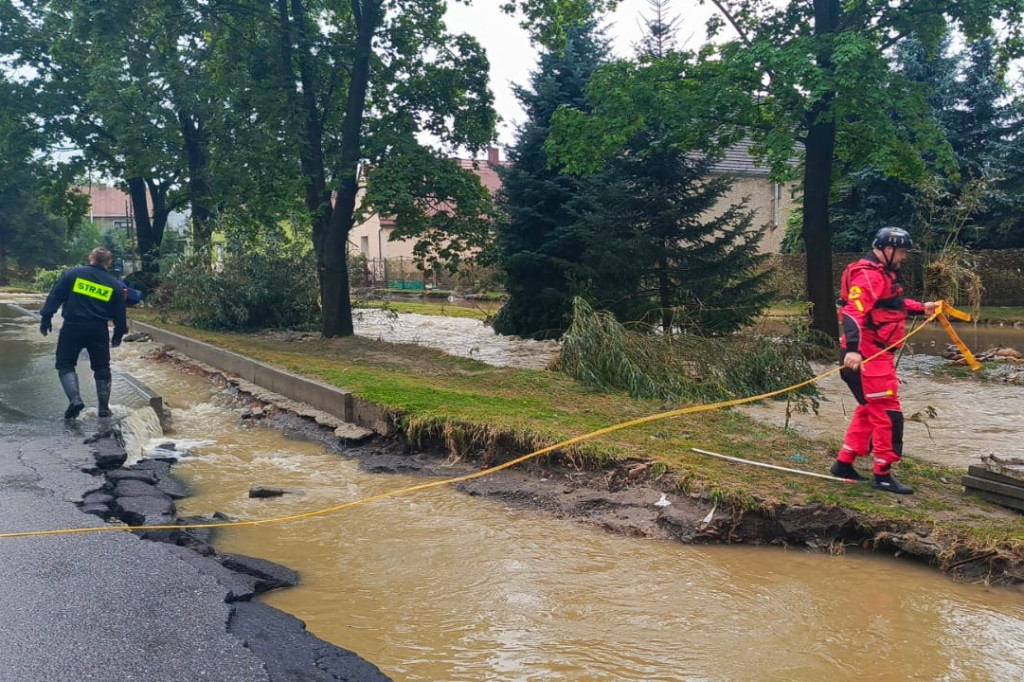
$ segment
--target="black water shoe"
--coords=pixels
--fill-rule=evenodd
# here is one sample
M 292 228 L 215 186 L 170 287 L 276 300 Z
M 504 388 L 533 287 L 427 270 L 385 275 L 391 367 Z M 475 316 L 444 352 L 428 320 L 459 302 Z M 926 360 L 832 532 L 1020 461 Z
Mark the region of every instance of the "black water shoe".
M 914 493 L 912 488 L 900 483 L 890 474 L 880 475 L 874 474 L 872 483 L 871 484 L 874 488 L 885 491 L 903 495 L 909 495 Z
M 852 464 L 839 461 L 836 461 L 832 466 L 830 470 L 831 474 L 836 477 L 861 482 L 868 480 L 858 472 L 856 470 Z

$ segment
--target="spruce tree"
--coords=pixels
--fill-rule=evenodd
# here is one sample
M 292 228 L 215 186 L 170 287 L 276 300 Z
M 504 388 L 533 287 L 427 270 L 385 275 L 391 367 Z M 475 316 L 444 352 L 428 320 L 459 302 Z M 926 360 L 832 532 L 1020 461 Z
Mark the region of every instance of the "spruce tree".
M 722 208 L 720 204 L 734 183 L 732 178 L 714 173 L 715 159 L 685 152 L 665 142 L 655 124 L 632 139 L 624 152 L 609 162 L 586 197 L 588 210 L 581 213 L 578 231 L 585 243 L 584 262 L 576 271 L 576 280 L 596 308 L 611 310 L 623 322 L 644 321 L 667 330 L 679 329 L 704 334 L 730 332 L 752 321 L 769 302 L 768 273 L 761 267 L 766 256 L 757 252 L 764 228 L 755 228 L 745 201 Z
M 608 44 L 593 21 L 569 30 L 567 43 L 562 51 L 542 54 L 529 89 L 518 87 L 515 92 L 527 115 L 527 120 L 519 129 L 515 144 L 509 151 L 510 164 L 500 171 L 503 184 L 497 202 L 506 216 L 496 227 L 499 263 L 505 274 L 508 299 L 493 321 L 496 333 L 541 339 L 559 337 L 568 325 L 573 291 L 572 273 L 581 258 L 582 243 L 574 228 L 575 219 L 569 206 L 590 180 L 561 174 L 557 169 L 550 168 L 545 147 L 552 115 L 559 106 L 586 108 L 585 89 L 589 77 L 607 58 Z
M 1024 103 L 1019 94 L 1019 83 L 1012 87 L 1007 81 L 992 38 L 969 42 L 962 61 L 962 76 L 955 91 L 956 101 L 942 111 L 940 119 L 960 163 L 961 177 L 955 186 L 962 188 L 972 180 L 987 178 L 981 209 L 975 217 L 975 228 L 962 235 L 964 242 L 979 248 L 1024 248 L 1024 148 Z

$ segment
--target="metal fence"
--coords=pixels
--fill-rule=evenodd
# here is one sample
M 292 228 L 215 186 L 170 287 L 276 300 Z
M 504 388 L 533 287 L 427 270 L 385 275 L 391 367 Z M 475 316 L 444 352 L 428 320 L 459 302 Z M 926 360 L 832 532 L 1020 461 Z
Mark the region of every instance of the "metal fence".
M 981 277 L 984 288 L 981 304 L 992 306 L 1024 306 L 1024 249 L 980 250 L 971 253 L 975 263 L 974 271 Z M 806 300 L 806 254 L 787 255 L 773 255 L 768 264 L 777 271 L 772 284 L 780 299 Z M 927 254 L 912 251 L 901 270 L 903 283 L 907 294 L 915 298 L 924 298 L 924 270 L 928 260 Z M 864 253 L 838 253 L 833 253 L 833 280 L 837 287 L 842 272 L 846 265 L 862 257 Z
M 454 274 L 444 270 L 423 269 L 421 262 L 416 259 L 405 257 L 386 259 L 377 259 L 355 256 L 349 259 L 350 285 L 357 289 L 383 289 L 403 291 L 458 291 L 464 293 L 480 292 L 495 289 L 497 271 L 493 268 L 486 268 L 472 264 L 466 263 Z

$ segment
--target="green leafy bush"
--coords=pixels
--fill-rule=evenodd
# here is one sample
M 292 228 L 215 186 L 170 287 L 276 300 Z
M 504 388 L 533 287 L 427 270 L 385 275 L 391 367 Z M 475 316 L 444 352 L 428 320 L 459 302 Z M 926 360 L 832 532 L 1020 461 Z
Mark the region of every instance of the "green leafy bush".
M 63 271 L 62 268 L 51 269 L 37 268 L 35 274 L 33 285 L 33 289 L 40 291 L 47 292 L 52 288 Z
M 281 234 L 263 234 L 256 237 L 229 238 L 225 249 L 223 262 L 212 265 L 207 254 L 197 254 L 181 259 L 171 270 L 157 299 L 169 300 L 172 308 L 185 313 L 188 323 L 199 328 L 215 330 L 249 330 L 263 328 L 288 329 L 313 329 L 319 324 L 320 316 L 315 258 L 308 250 Z

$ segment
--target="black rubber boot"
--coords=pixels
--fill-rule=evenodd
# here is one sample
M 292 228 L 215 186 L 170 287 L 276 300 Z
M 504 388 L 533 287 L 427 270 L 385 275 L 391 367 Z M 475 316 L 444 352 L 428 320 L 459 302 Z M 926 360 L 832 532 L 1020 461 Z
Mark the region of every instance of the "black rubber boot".
M 84 408 L 84 404 L 81 398 L 79 384 L 77 374 L 72 371 L 59 376 L 60 383 L 69 401 L 69 404 L 64 414 L 64 419 L 75 419 Z
M 109 379 L 106 380 L 95 380 L 98 403 L 98 417 L 103 418 L 110 417 L 111 413 L 109 406 L 109 401 L 112 383 Z
M 898 494 L 907 495 L 913 494 L 913 488 L 899 483 L 890 473 L 882 475 L 874 474 L 871 486 L 877 489 Z
M 830 470 L 832 475 L 841 478 L 860 482 L 861 481 L 865 481 L 868 479 L 857 472 L 852 464 L 836 461 L 832 466 Z

